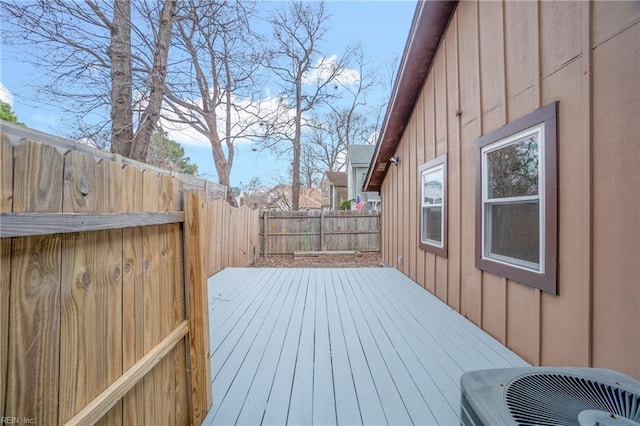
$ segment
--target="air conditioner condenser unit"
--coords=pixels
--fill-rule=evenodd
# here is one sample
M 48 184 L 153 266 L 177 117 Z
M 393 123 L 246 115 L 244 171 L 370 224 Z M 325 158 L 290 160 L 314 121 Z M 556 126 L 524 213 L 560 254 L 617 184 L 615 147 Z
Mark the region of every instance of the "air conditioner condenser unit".
M 462 400 L 461 407 L 461 424 L 466 426 L 495 425 L 557 425 L 640 426 L 640 381 L 614 371 L 605 369 L 570 367 L 532 367 L 527 368 L 492 369 L 466 372 L 461 378 Z

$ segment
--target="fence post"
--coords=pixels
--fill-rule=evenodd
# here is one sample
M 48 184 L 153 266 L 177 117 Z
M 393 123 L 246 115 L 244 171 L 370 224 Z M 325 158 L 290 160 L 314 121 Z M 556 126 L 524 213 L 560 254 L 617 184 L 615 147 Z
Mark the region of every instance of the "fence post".
M 267 216 L 267 212 L 266 210 L 262 212 L 263 216 L 263 239 L 264 255 L 267 256 L 268 254 L 268 235 Z
M 187 308 L 189 324 L 189 333 L 192 386 L 192 417 L 195 425 L 201 424 L 212 404 L 211 375 L 209 356 L 210 352 L 208 304 L 207 279 L 204 264 L 203 211 L 204 207 L 202 194 L 198 192 L 185 193 L 184 203 L 185 217 L 184 227 L 185 263 L 185 282 L 187 294 Z
M 324 231 L 324 210 L 321 210 L 320 219 L 320 251 L 324 252 L 325 250 Z

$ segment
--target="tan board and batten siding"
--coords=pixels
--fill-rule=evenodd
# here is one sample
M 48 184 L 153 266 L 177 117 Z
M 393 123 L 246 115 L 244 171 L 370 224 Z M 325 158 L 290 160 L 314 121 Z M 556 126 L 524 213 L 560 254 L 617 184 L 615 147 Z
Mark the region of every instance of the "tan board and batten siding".
M 640 162 L 640 2 L 506 2 L 459 2 L 448 25 L 396 151 L 401 160 L 399 167 L 390 166 L 381 188 L 383 219 L 383 258 L 534 365 L 569 365 L 609 367 L 640 379 Z M 474 141 L 479 137 L 556 100 L 559 104 L 558 174 L 559 192 L 558 295 L 551 295 L 475 268 L 475 222 Z M 418 165 L 446 153 L 448 157 L 448 259 L 418 249 L 419 223 Z

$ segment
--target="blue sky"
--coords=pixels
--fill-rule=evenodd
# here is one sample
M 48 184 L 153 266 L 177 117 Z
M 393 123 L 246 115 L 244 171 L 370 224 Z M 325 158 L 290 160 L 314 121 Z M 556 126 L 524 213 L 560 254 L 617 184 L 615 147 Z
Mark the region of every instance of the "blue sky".
M 330 1 L 325 4 L 331 16 L 328 22 L 328 31 L 323 45 L 325 56 L 339 55 L 344 52 L 348 45 L 359 43 L 362 47 L 371 67 L 379 69 L 382 74 L 386 74 L 385 68 L 397 57 L 396 67 L 401 58 L 415 8 L 415 1 Z M 28 83 L 38 79 L 38 69 L 21 62 L 11 55 L 1 55 L 0 70 L 0 82 L 12 95 L 11 103 L 16 114 L 27 126 L 52 134 L 63 134 L 62 124 L 63 112 L 51 106 L 38 106 L 37 93 L 28 88 Z M 232 185 L 237 186 L 248 183 L 253 176 L 259 177 L 263 183 L 268 185 L 275 182 L 276 175 L 286 175 L 288 160 L 265 153 L 253 153 L 251 144 L 239 144 L 234 165 L 231 174 Z M 189 157 L 198 164 L 201 175 L 211 180 L 217 180 L 210 148 L 183 143 Z M 379 104 L 389 93 L 381 88 L 374 92 L 372 98 Z M 7 96 L 0 93 L 0 97 L 7 101 Z M 175 137 L 178 142 L 182 142 L 179 137 Z M 381 77 L 389 80 L 388 75 Z

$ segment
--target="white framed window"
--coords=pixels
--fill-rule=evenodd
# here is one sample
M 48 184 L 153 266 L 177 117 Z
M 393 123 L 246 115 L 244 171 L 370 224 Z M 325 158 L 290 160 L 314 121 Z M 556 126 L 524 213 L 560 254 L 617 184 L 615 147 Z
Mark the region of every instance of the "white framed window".
M 482 230 L 483 236 L 482 257 L 540 273 L 544 273 L 544 194 L 545 190 L 543 153 L 544 149 L 544 124 L 539 124 L 512 136 L 485 146 L 481 149 L 482 161 Z
M 553 103 L 480 138 L 476 142 L 476 264 L 478 268 L 556 294 L 557 220 L 557 162 L 556 149 L 557 129 L 556 120 L 557 104 Z
M 447 248 L 446 244 L 447 228 L 447 158 L 446 154 L 433 159 L 419 167 L 420 209 L 419 215 L 420 219 L 420 248 L 447 258 Z

